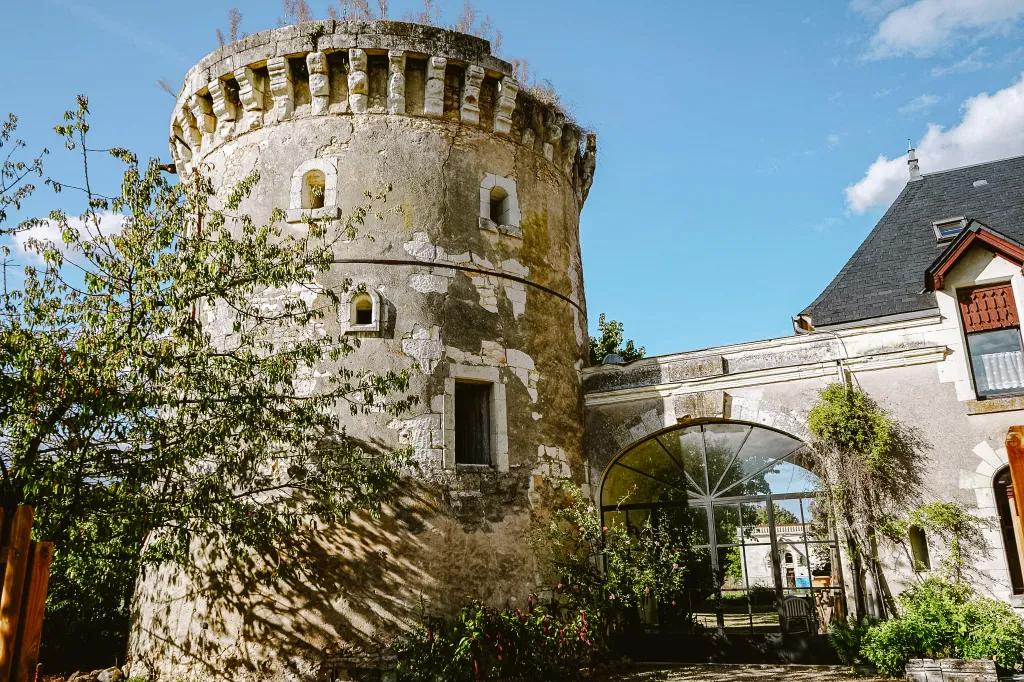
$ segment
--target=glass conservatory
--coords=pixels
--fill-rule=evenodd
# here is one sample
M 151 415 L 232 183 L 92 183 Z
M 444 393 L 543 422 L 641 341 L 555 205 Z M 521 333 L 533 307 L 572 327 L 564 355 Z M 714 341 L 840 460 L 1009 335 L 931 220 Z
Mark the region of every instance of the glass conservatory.
M 601 507 L 604 525 L 623 524 L 633 535 L 667 528 L 694 551 L 682 593 L 661 604 L 649 599 L 641 608 L 640 619 L 646 631 L 657 634 L 715 632 L 722 634 L 793 633 L 822 634 L 833 620 L 846 614 L 839 554 L 834 531 L 816 496 L 820 481 L 805 467 L 809 446 L 790 435 L 761 425 L 734 421 L 704 420 L 681 424 L 650 435 L 619 454 L 608 467 L 601 487 Z

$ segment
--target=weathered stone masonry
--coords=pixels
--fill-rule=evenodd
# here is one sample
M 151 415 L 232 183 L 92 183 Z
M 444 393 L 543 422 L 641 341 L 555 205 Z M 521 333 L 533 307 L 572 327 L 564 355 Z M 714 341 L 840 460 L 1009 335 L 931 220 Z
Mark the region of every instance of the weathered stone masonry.
M 581 371 L 588 353 L 578 217 L 594 176 L 596 143 L 560 112 L 531 98 L 516 82 L 509 64 L 490 55 L 488 42 L 451 31 L 394 22 L 325 22 L 260 32 L 210 54 L 188 73 L 172 115 L 170 149 L 183 179 L 198 167 L 224 188 L 256 168 L 262 179 L 244 210 L 259 219 L 277 206 L 288 210 L 289 229 L 303 230 L 302 214 L 332 217 L 363 201 L 362 192 L 393 184 L 388 204 L 402 206 L 401 215 L 368 226 L 375 239 L 357 238 L 338 247 L 335 266 L 319 285 L 338 288 L 347 279 L 371 294 L 375 312 L 370 325 L 355 325 L 347 308 L 325 322 L 325 330 L 359 335 L 360 345 L 347 364 L 378 371 L 419 366 L 411 391 L 420 401 L 410 415 L 345 418 L 348 433 L 373 451 L 412 446 L 419 468 L 402 502 L 378 520 L 356 519 L 351 527 L 324 528 L 296 540 L 304 566 L 301 576 L 268 587 L 215 571 L 185 576 L 172 569 L 149 575 L 139 586 L 130 655 L 162 677 L 225 674 L 237 679 L 331 678 L 354 652 L 372 650 L 417 616 L 422 598 L 431 610 L 449 610 L 472 595 L 500 603 L 511 597 L 525 598 L 537 581 L 525 534 L 541 497 L 534 493 L 545 477 L 571 475 L 583 482 Z M 456 379 L 492 382 L 493 459 L 491 468 L 454 465 L 453 389 Z M 488 218 L 483 193 L 498 185 L 508 199 L 497 223 Z M 310 204 L 309 182 L 324 195 L 319 205 Z

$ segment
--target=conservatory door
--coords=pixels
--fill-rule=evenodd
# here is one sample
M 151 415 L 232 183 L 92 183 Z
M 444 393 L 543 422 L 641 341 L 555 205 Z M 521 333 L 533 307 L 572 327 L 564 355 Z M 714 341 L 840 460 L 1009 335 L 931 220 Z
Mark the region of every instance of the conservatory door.
M 605 525 L 622 524 L 635 534 L 667 524 L 695 550 L 684 592 L 665 602 L 644 604 L 640 618 L 648 632 L 660 634 L 706 632 L 745 634 L 776 632 L 823 633 L 830 622 L 845 613 L 843 587 L 835 534 L 816 499 L 817 479 L 802 465 L 808 452 L 807 445 L 788 434 L 755 424 L 710 420 L 673 427 L 649 436 L 621 453 L 608 468 L 602 486 L 602 511 Z

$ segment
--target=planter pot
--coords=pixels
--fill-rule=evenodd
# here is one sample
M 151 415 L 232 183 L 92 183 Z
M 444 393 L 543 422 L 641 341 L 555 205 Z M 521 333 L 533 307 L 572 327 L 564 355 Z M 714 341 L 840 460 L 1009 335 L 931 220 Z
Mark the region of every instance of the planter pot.
M 932 659 L 911 659 L 906 665 L 906 679 L 916 682 L 997 682 L 997 673 L 994 661 L 988 660 Z

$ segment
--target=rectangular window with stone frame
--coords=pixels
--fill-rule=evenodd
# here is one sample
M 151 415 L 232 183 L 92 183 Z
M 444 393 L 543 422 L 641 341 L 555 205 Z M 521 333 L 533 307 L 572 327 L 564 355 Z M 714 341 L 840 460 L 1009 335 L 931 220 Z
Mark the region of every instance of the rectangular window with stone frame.
M 979 399 L 1024 394 L 1024 362 L 1018 313 L 1011 285 L 1006 283 L 957 291 L 957 296 L 976 392 Z
M 456 381 L 455 386 L 455 460 L 457 464 L 492 465 L 491 442 L 492 434 L 490 420 L 492 384 L 487 383 Z

